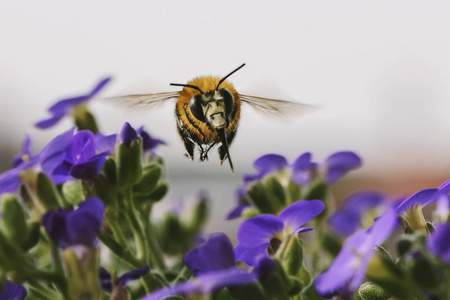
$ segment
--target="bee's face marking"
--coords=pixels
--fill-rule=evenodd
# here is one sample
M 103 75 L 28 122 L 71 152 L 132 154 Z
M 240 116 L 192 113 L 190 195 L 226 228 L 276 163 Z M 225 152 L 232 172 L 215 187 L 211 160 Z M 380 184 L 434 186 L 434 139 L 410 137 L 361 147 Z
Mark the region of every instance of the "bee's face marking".
M 215 130 L 223 128 L 228 125 L 233 106 L 233 98 L 231 94 L 228 90 L 224 89 L 218 89 L 220 90 L 209 91 L 205 93 L 196 95 L 190 99 L 189 104 L 191 111 L 196 118 L 201 121 L 206 123 L 211 129 Z

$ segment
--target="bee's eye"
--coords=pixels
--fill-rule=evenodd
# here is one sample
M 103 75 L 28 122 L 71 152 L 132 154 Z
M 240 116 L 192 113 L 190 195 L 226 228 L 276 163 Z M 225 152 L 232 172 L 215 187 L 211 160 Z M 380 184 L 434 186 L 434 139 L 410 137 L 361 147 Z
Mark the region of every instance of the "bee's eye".
M 192 97 L 189 102 L 189 107 L 194 117 L 203 122 L 205 122 L 205 117 L 203 112 L 202 103 L 202 98 L 196 96 Z
M 227 115 L 229 115 L 232 113 L 234 106 L 234 99 L 231 93 L 226 89 L 220 89 L 220 92 L 223 98 L 223 102 L 225 106 L 225 110 Z

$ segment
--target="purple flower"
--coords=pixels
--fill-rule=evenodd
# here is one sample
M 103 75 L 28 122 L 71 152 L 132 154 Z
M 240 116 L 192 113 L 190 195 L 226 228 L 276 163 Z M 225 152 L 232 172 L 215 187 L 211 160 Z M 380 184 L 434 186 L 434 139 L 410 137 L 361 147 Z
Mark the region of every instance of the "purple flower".
M 159 146 L 159 145 L 163 145 L 167 144 L 163 140 L 152 137 L 148 132 L 144 130 L 143 126 L 142 126 L 136 130 L 137 134 L 141 136 L 142 137 L 143 147 L 143 152 L 149 152 L 152 156 L 156 156 L 155 148 Z
M 65 158 L 57 168 L 53 172 L 51 178 L 58 185 L 74 178 L 89 180 L 95 179 L 101 171 L 105 161 L 111 150 L 109 149 L 97 154 L 98 150 L 96 143 L 97 139 L 102 142 L 101 147 L 106 148 L 110 147 L 111 142 L 115 135 L 106 137 L 102 136 L 95 136 L 91 131 L 83 130 L 74 135 L 71 146 L 67 148 Z
M 12 167 L 15 168 L 23 162 L 27 161 L 32 156 L 30 148 L 31 144 L 31 137 L 28 135 L 27 134 L 22 145 L 21 153 L 18 154 L 14 156 L 12 163 Z
M 82 202 L 76 210 L 70 209 L 65 210 L 61 209 L 57 211 L 49 211 L 42 216 L 42 223 L 51 239 L 57 243 L 61 248 L 65 248 L 80 245 L 90 248 L 94 247 L 97 241 L 97 238 L 102 226 L 103 218 L 104 206 L 101 200 L 95 197 L 91 197 Z
M 428 236 L 426 243 L 428 249 L 432 253 L 439 257 L 448 264 L 450 264 L 450 224 L 446 223 L 442 223 L 435 227 L 437 228 Z
M 367 191 L 368 192 L 362 192 L 356 193 L 347 198 L 343 207 L 337 210 L 329 217 L 328 222 L 329 226 L 340 236 L 348 236 L 355 232 L 362 224 L 363 215 L 368 211 L 382 205 L 384 201 L 384 197 L 379 193 Z
M 166 287 L 156 291 L 141 299 L 144 300 L 155 300 L 174 295 L 181 294 L 197 293 L 204 294 L 210 294 L 224 287 L 228 286 L 245 285 L 256 281 L 259 274 L 265 274 L 274 270 L 266 266 L 269 264 L 264 260 L 264 268 L 258 268 L 259 273 L 242 270 L 236 267 L 234 257 L 233 249 L 230 240 L 223 234 L 219 233 L 217 234 L 212 234 L 206 242 L 200 246 L 188 252 L 184 259 L 184 264 L 188 267 L 195 277 L 189 281 L 178 284 L 173 287 Z
M 123 126 L 119 135 L 119 139 L 121 143 L 123 143 L 126 147 L 130 147 L 131 143 L 136 140 L 138 139 L 138 134 L 136 130 L 127 122 L 123 125 Z
M 51 175 L 55 169 L 64 159 L 66 150 L 71 144 L 73 137 L 74 129 L 72 129 L 56 137 L 40 151 L 37 155 L 29 157 L 22 157 L 22 162 L 17 161 L 18 165 L 14 168 L 0 175 L 0 194 L 7 192 L 15 193 L 22 181 L 21 180 L 20 175 L 29 170 L 41 171 L 49 177 L 51 178 Z
M 315 286 L 318 293 L 324 297 L 329 297 L 332 295 L 341 294 L 350 291 L 355 291 L 361 284 L 365 276 L 367 268 L 377 246 L 382 244 L 390 235 L 397 224 L 397 214 L 393 209 L 389 209 L 382 214 L 368 230 L 364 231 L 359 231 L 350 236 L 344 244 L 340 252 L 331 264 L 328 269 L 317 277 L 315 281 Z
M 414 230 L 427 229 L 426 221 L 423 215 L 422 208 L 431 204 L 437 201 L 443 194 L 440 188 L 432 188 L 419 191 L 412 195 L 407 198 L 396 207 L 396 211 L 398 215 L 402 217 L 409 227 Z
M 359 167 L 362 162 L 360 157 L 353 152 L 349 151 L 344 151 L 342 152 L 338 152 L 331 155 L 327 158 L 324 164 L 326 170 L 325 173 L 325 180 L 328 184 L 332 184 L 338 179 L 351 170 Z
M 230 211 L 227 215 L 226 219 L 229 220 L 234 219 L 240 217 L 244 209 L 251 206 L 251 204 L 247 201 L 245 197 L 246 191 L 244 187 L 241 187 L 235 191 L 236 198 L 238 201 L 238 205 Z
M 0 300 L 24 300 L 27 295 L 27 290 L 20 284 L 13 283 L 12 281 L 8 280 L 6 280 L 5 284 L 0 294 Z
M 85 95 L 61 100 L 56 103 L 47 110 L 53 115 L 49 118 L 38 122 L 34 125 L 39 128 L 44 129 L 51 127 L 60 121 L 64 116 L 69 114 L 74 108 L 87 102 L 94 98 L 101 90 L 112 78 L 107 77 L 100 81 L 95 87 L 92 91 Z
M 150 268 L 146 266 L 141 268 L 131 270 L 131 271 L 125 273 L 118 277 L 115 282 L 115 286 L 119 286 L 123 288 L 127 285 L 130 281 L 139 279 L 140 278 L 148 272 Z M 112 288 L 111 275 L 106 269 L 102 268 L 100 268 L 99 272 L 102 289 L 107 292 L 110 293 L 112 292 Z
M 250 266 L 255 266 L 260 259 L 267 256 L 266 250 L 270 245 L 272 239 L 277 239 L 281 241 L 288 235 L 312 230 L 313 228 L 309 227 L 305 228 L 300 227 L 307 223 L 322 212 L 325 206 L 323 202 L 319 200 L 311 200 L 309 201 L 303 200 L 292 203 L 280 212 L 279 216 L 268 214 L 262 214 L 246 220 L 242 223 L 238 230 L 237 236 L 238 244 L 235 248 L 236 259 L 245 263 Z

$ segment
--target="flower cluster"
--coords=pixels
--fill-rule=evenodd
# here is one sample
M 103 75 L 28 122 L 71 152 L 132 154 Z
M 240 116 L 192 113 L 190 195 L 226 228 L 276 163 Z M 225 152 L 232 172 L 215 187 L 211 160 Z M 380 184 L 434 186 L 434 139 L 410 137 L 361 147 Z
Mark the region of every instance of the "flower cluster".
M 112 135 L 99 130 L 95 117 L 88 111 L 88 105 L 107 85 L 111 78 L 104 78 L 88 94 L 59 101 L 48 110 L 52 116 L 36 123 L 37 128 L 45 129 L 55 125 L 65 116 L 74 118 L 74 127 L 59 134 L 38 152 L 31 150 L 32 137 L 26 136 L 19 154 L 14 157 L 11 169 L 0 175 L 1 216 L 0 221 L 0 299 L 133 299 L 153 300 L 164 299 L 294 299 L 408 299 L 450 299 L 450 291 L 446 283 L 450 280 L 450 179 L 438 187 L 421 190 L 405 198 L 394 201 L 377 191 L 355 191 L 337 205 L 332 190 L 341 177 L 362 165 L 361 158 L 353 151 L 341 151 L 332 154 L 322 161 L 313 161 L 311 153 L 303 153 L 291 162 L 279 154 L 267 154 L 254 161 L 255 172 L 243 176 L 242 185 L 236 189 L 238 204 L 228 215 L 228 219 L 241 218 L 234 245 L 224 233 L 204 234 L 204 228 L 209 216 L 209 198 L 206 192 L 197 193 L 190 202 L 184 200 L 156 221 L 152 214 L 154 204 L 164 198 L 168 190 L 163 161 L 157 150 L 165 141 L 152 136 L 142 128 L 126 123 Z M 429 220 L 425 217 L 424 208 L 434 209 Z

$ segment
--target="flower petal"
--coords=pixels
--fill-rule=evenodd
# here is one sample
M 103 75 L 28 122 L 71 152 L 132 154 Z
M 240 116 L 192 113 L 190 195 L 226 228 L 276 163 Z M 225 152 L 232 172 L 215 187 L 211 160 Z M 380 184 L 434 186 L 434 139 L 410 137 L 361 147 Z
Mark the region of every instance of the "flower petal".
M 70 175 L 76 178 L 90 180 L 95 179 L 100 173 L 102 169 L 106 159 L 109 154 L 109 151 L 96 155 L 85 161 L 78 163 L 74 164 L 70 169 Z
M 290 227 L 292 232 L 296 231 L 299 228 L 321 213 L 324 210 L 325 206 L 323 202 L 319 200 L 300 200 L 302 201 L 297 201 L 291 204 L 281 211 L 279 218 L 284 221 L 285 224 Z
M 130 271 L 125 273 L 118 277 L 116 281 L 116 285 L 123 287 L 125 287 L 128 282 L 134 280 L 141 278 L 144 275 L 150 270 L 149 266 L 144 266 L 144 267 L 136 269 L 134 269 Z
M 328 218 L 328 224 L 332 229 L 335 232 L 339 235 L 345 237 L 350 235 L 354 233 L 358 229 L 361 224 L 360 219 L 360 215 L 356 212 L 352 210 L 346 209 L 336 210 L 336 212 Z
M 399 215 L 406 211 L 408 209 L 414 206 L 420 206 L 424 207 L 428 205 L 433 203 L 438 200 L 441 192 L 438 188 L 433 188 L 431 189 L 425 189 L 415 193 L 407 198 L 401 203 L 399 205 L 396 209 L 397 213 Z
M 441 258 L 448 264 L 450 264 L 450 224 L 446 223 L 443 223 L 438 225 L 434 231 L 428 236 L 426 243 L 427 247 L 430 251 L 432 253 Z
M 279 170 L 288 166 L 288 163 L 285 157 L 282 156 L 277 154 L 267 154 L 263 156 L 262 156 L 256 160 L 255 159 L 254 166 L 259 172 L 259 173 L 266 174 L 275 171 Z
M 236 245 L 234 249 L 234 252 L 236 257 L 236 261 L 244 262 L 246 264 L 250 266 L 256 266 L 258 262 L 262 259 L 267 258 L 269 257 L 266 250 L 269 245 L 269 243 L 264 243 L 266 244 L 262 244 L 252 247 L 245 247 L 240 244 Z
M 136 131 L 127 121 L 123 126 L 119 135 L 119 138 L 122 143 L 128 147 L 130 147 L 131 144 L 134 140 L 138 139 L 138 136 Z
M 0 300 L 24 300 L 27 295 L 27 290 L 20 284 L 13 283 L 12 281 L 8 280 L 6 280 L 5 284 L 0 294 Z
M 240 226 L 237 233 L 237 239 L 240 244 L 246 247 L 255 247 L 264 244 L 268 244 L 271 238 L 275 236 L 277 233 L 282 232 L 284 228 L 284 224 L 282 220 L 278 217 L 274 215 L 268 214 L 262 214 L 257 216 L 250 218 L 244 221 Z
M 326 172 L 325 179 L 327 183 L 331 184 L 333 183 L 342 176 L 349 171 L 360 166 L 361 164 L 361 158 L 353 152 L 348 151 L 339 152 L 335 153 L 328 157 L 325 162 L 326 168 Z
M 309 183 L 311 179 L 312 173 L 313 170 L 317 168 L 317 164 L 311 161 L 312 156 L 311 153 L 307 152 L 299 156 L 292 165 L 292 177 L 293 181 L 300 185 Z
M 368 191 L 361 192 L 355 193 L 348 197 L 345 201 L 345 207 L 356 212 L 361 213 L 367 210 L 378 206 L 382 204 L 384 200 L 384 196 L 377 192 Z
M 213 271 L 229 268 L 235 266 L 235 259 L 232 244 L 226 235 L 221 233 L 211 234 L 208 240 L 203 244 L 187 253 L 184 258 L 184 263 L 195 276 Z

